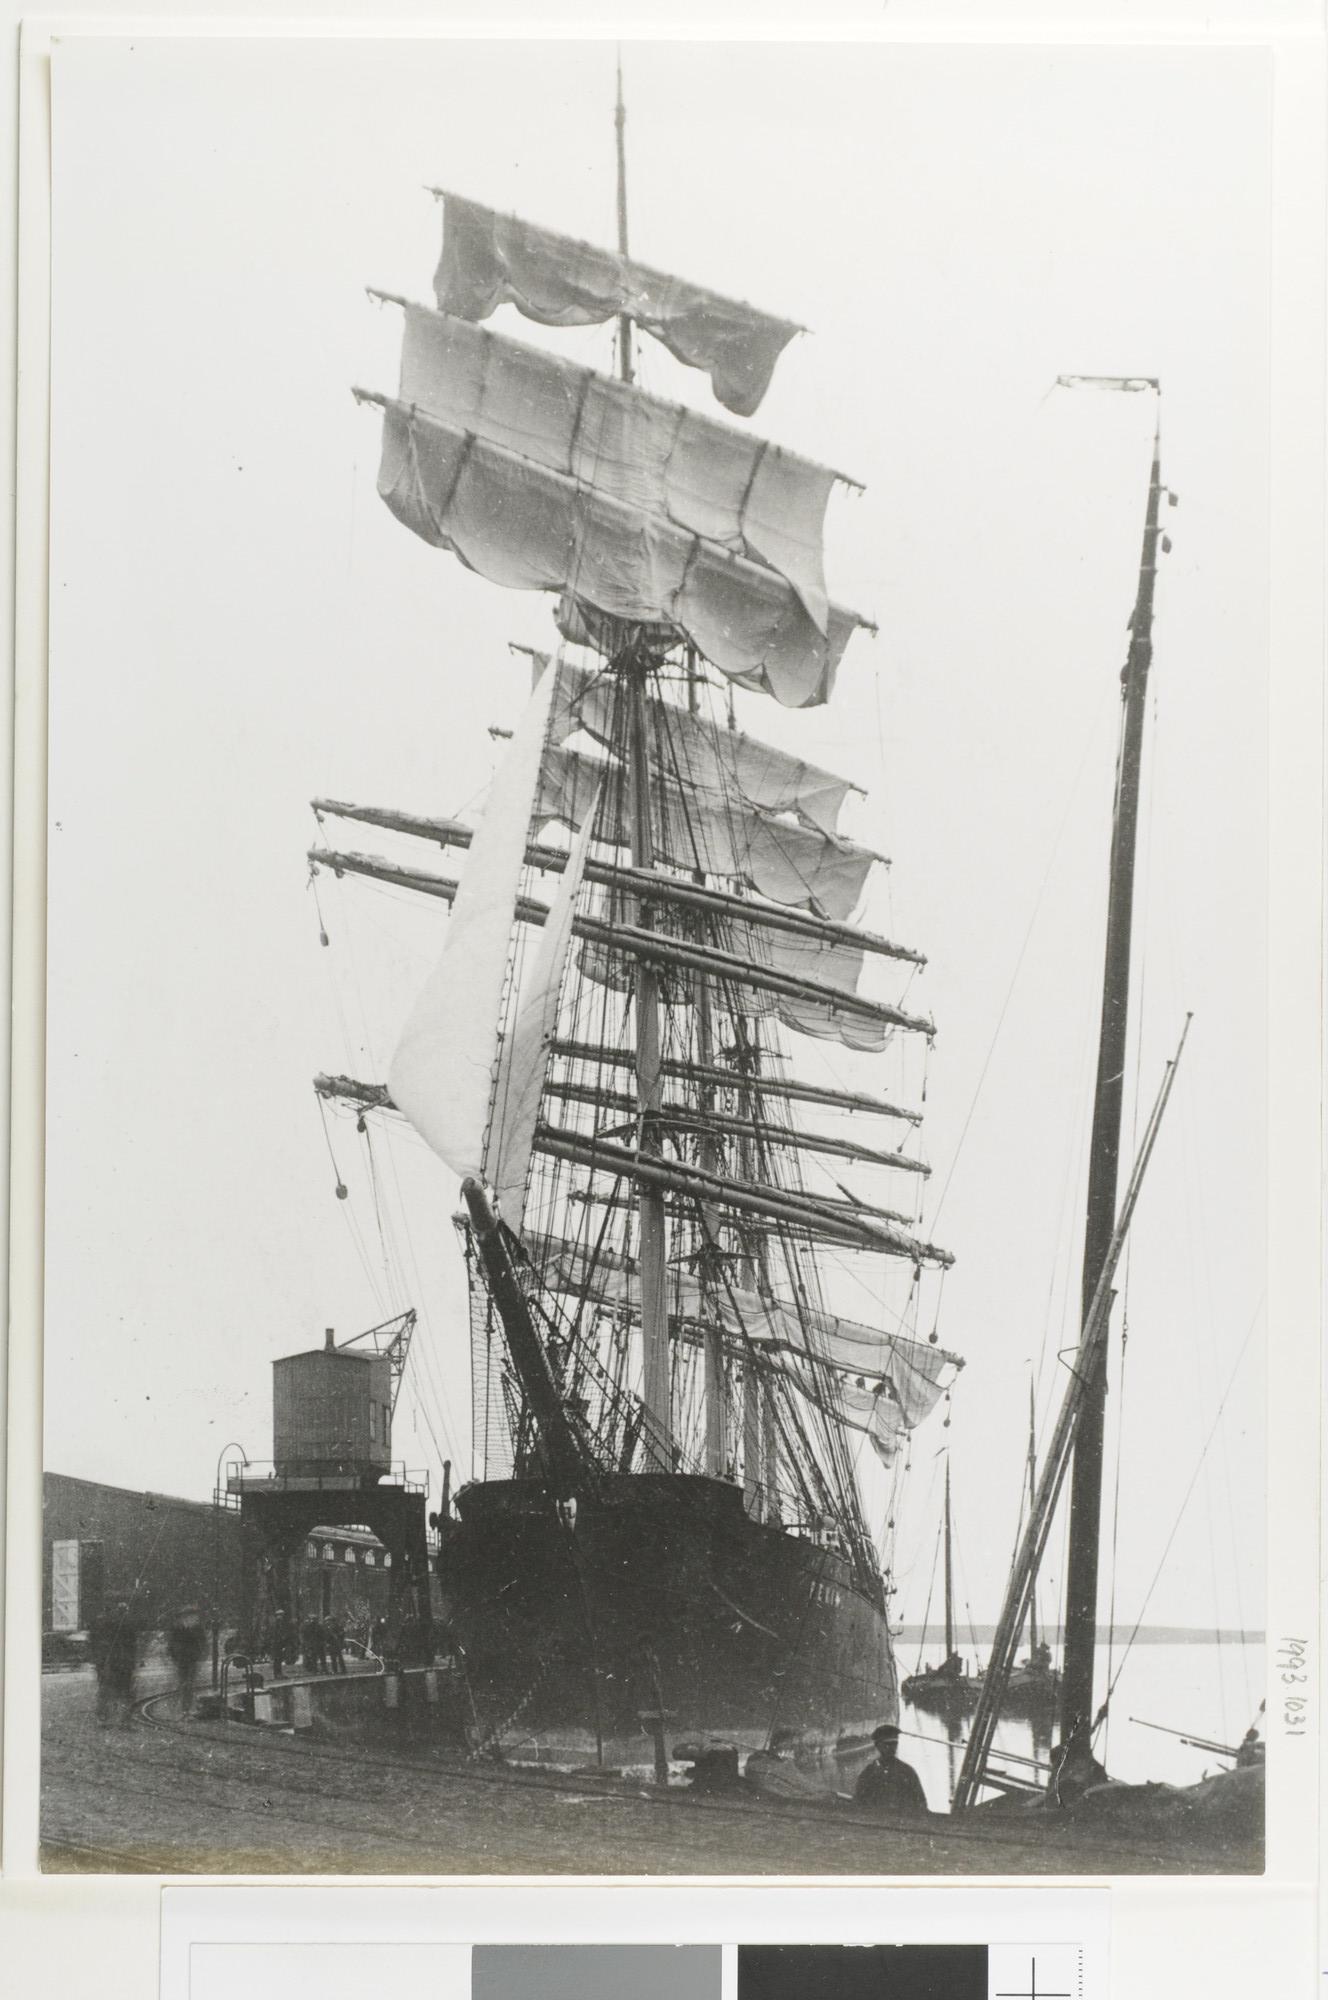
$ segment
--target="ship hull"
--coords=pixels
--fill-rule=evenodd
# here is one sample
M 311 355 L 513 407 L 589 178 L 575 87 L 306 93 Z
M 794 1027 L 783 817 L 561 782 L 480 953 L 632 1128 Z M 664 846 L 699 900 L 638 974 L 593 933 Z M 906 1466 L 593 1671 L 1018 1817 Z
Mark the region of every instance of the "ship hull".
M 660 1716 L 666 1745 L 686 1757 L 731 1745 L 740 1752 L 764 1749 L 777 1731 L 796 1732 L 795 1767 L 833 1790 L 849 1785 L 871 1755 L 871 1728 L 898 1717 L 897 1681 L 885 1614 L 854 1582 L 849 1561 L 837 1550 L 747 1516 L 741 1492 L 727 1482 L 681 1475 L 640 1475 L 600 1481 L 594 1494 L 559 1508 L 536 1481 L 485 1482 L 463 1490 L 442 1550 L 442 1609 L 465 1675 L 473 1732 L 513 1755 L 650 1764 Z
M 1028 1663 L 1012 1670 L 1009 1676 L 1001 1707 L 1001 1714 L 1022 1719 L 1051 1720 L 1059 1710 L 1061 1691 L 1061 1674 L 1057 1671 Z
M 973 1712 L 978 1705 L 982 1690 L 981 1677 L 948 1674 L 941 1668 L 925 1670 L 906 1679 L 902 1689 L 903 1699 L 915 1708 L 946 1716 L 962 1716 Z

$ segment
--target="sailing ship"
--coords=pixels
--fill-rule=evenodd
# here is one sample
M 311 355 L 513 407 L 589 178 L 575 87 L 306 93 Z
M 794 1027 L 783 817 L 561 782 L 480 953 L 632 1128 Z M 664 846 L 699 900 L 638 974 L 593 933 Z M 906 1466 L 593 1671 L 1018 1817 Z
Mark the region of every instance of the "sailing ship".
M 1061 1677 L 1054 1665 L 1050 1642 L 1039 1627 L 1036 1573 L 1029 1586 L 1027 1635 L 1029 1650 L 1024 1660 L 1011 1668 L 1006 1684 L 1002 1707 L 1004 1716 L 1026 1718 L 1036 1723 L 1049 1724 L 1057 1714 L 1061 1688 Z M 1030 1514 L 1036 1504 L 1037 1482 L 1036 1419 L 1033 1386 L 1030 1381 L 1029 1424 L 1026 1470 L 1026 1500 Z
M 1088 1816 L 1107 1813 L 1122 1828 L 1162 1829 L 1177 1844 L 1192 1833 L 1235 1851 L 1258 1852 L 1263 1834 L 1263 1768 L 1256 1728 L 1237 1747 L 1210 1745 L 1235 1758 L 1235 1767 L 1189 1787 L 1113 1783 L 1094 1753 L 1097 1733 L 1108 1714 L 1115 1682 L 1100 1690 L 1096 1660 L 1108 1339 L 1116 1276 L 1191 1025 L 1188 1015 L 1152 1106 L 1122 1197 L 1118 1195 L 1130 985 L 1137 830 L 1157 567 L 1171 543 L 1160 527 L 1162 503 L 1177 504 L 1161 473 L 1160 384 L 1153 378 L 1070 376 L 1059 383 L 1154 397 L 1155 418 L 1137 582 L 1121 684 L 1120 730 L 1110 848 L 1105 954 L 1085 1221 L 1079 1342 L 1039 1473 L 1030 1426 L 1027 1508 L 952 1800 L 956 1813 L 984 1805 L 1064 1808 Z M 1036 1586 L 1055 1510 L 1065 1489 L 1069 1498 L 1062 1665 L 1058 1675 L 1035 1638 Z M 997 1722 L 1017 1707 L 1039 1728 L 1054 1709 L 1058 1738 L 1046 1773 L 1037 1760 L 1015 1759 L 1024 1769 L 1012 1772 L 994 1744 Z M 1030 1621 L 1031 1658 L 1020 1668 L 1014 1659 L 1026 1620 Z
M 962 1716 L 976 1708 L 980 1695 L 980 1681 L 967 1673 L 965 1664 L 956 1644 L 954 1597 L 950 1466 L 946 1459 L 942 1529 L 943 1546 L 944 1658 L 934 1666 L 919 1669 L 902 1683 L 903 1698 L 915 1707 L 950 1717 Z M 926 1621 L 924 1617 L 924 1642 L 926 1634 Z
M 1029 1781 L 992 1765 L 994 1736 L 1016 1669 L 1015 1652 L 1031 1608 L 1055 1508 L 1068 1483 L 1069 1497 L 1063 1660 L 1059 1685 L 1058 1740 L 1050 1786 L 1034 1796 L 1058 1803 L 1106 1777 L 1092 1752 L 1094 1734 L 1107 1709 L 1093 1707 L 1108 1345 L 1114 1279 L 1183 1052 L 1188 1022 L 1153 1105 L 1123 1199 L 1117 1204 L 1127 1043 L 1137 830 L 1148 681 L 1153 655 L 1153 621 L 1157 564 L 1170 545 L 1161 528 L 1162 497 L 1176 503 L 1161 474 L 1160 384 L 1153 378 L 1062 376 L 1058 385 L 1152 396 L 1156 411 L 1136 592 L 1128 624 L 1129 638 L 1121 679 L 1121 714 L 1109 861 L 1106 939 L 1085 1224 L 1079 1342 L 1040 1475 L 1031 1467 L 1031 1493 L 953 1799 L 956 1811 L 977 1805 L 983 1792 L 1029 1796 Z
M 924 1291 L 952 1258 L 922 1233 L 921 1060 L 936 1030 L 909 997 L 924 957 L 855 917 L 879 876 L 881 856 L 840 829 L 851 783 L 737 728 L 734 687 L 798 711 L 829 701 L 844 646 L 868 620 L 829 598 L 823 572 L 823 516 L 840 475 L 702 410 L 651 396 L 636 382 L 636 342 L 649 337 L 709 383 L 720 406 L 745 420 L 758 406 L 795 325 L 635 261 L 628 252 L 621 94 L 617 249 L 597 248 L 442 190 L 443 246 L 431 306 L 392 297 L 405 322 L 398 393 L 355 392 L 383 413 L 379 495 L 410 531 L 496 585 L 553 594 L 558 632 L 477 823 L 321 798 L 312 866 L 404 886 L 452 906 L 443 952 L 406 1022 L 386 1083 L 321 1075 L 318 1093 L 362 1116 L 403 1115 L 461 1180 L 460 1244 L 469 1282 L 475 1472 L 439 1526 L 444 1627 L 464 1682 L 471 1743 L 555 1758 L 640 1762 L 668 1731 L 696 1758 L 792 1743 L 798 1765 L 840 1788 L 869 1757 L 871 1728 L 898 1715 L 888 1582 L 855 1461 L 863 1446 L 888 1469 L 963 1365 L 925 1329 Z M 612 327 L 617 368 L 602 373 L 484 323 L 501 307 L 545 327 Z M 384 828 L 426 848 L 468 850 L 460 878 L 326 844 L 328 821 Z M 883 1088 L 850 1090 L 826 1078 L 825 1048 L 880 1058 Z M 832 1263 L 873 1299 L 870 1314 L 839 1312 Z

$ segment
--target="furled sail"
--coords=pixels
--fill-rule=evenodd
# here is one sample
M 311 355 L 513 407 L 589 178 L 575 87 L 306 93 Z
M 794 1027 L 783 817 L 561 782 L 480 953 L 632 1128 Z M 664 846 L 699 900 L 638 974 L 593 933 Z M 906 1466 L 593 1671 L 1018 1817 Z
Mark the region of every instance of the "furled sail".
M 845 1427 L 865 1434 L 882 1463 L 888 1467 L 892 1465 L 907 1434 L 914 1426 L 906 1417 L 900 1402 L 895 1375 L 887 1374 L 884 1378 L 869 1380 L 865 1377 L 856 1382 L 839 1381 L 836 1414 Z M 811 1385 L 798 1382 L 798 1386 L 809 1400 L 819 1403 L 820 1399 Z M 939 1387 L 927 1408 L 933 1407 L 941 1392 Z
M 679 361 L 709 373 L 716 398 L 736 415 L 751 416 L 763 398 L 780 354 L 799 327 L 627 258 L 490 209 L 437 189 L 444 206 L 443 247 L 433 285 L 439 309 L 470 321 L 484 320 L 501 304 L 511 303 L 526 317 L 548 326 L 597 325 L 623 314 L 657 338 Z
M 848 1196 L 832 1198 L 795 1188 L 783 1189 L 714 1172 L 689 1161 L 648 1156 L 637 1149 L 566 1128 L 542 1125 L 537 1132 L 537 1149 L 548 1156 L 699 1202 L 730 1208 L 735 1212 L 808 1230 L 818 1240 L 901 1258 L 919 1268 L 924 1262 L 947 1268 L 953 1261 L 952 1253 L 915 1236 L 908 1218 Z
M 914 1236 L 907 1217 L 844 1195 L 833 1198 L 800 1190 L 770 1187 L 713 1172 L 686 1161 L 644 1157 L 638 1150 L 543 1123 L 537 1127 L 534 1151 L 617 1177 L 653 1184 L 694 1201 L 719 1205 L 744 1216 L 809 1231 L 817 1240 L 906 1259 L 916 1267 L 926 1263 L 949 1267 L 953 1254 Z M 343 1076 L 319 1075 L 313 1082 L 318 1096 L 388 1113 L 398 1109 L 389 1088 Z
M 806 1131 L 799 1127 L 777 1122 L 763 1112 L 760 1120 L 726 1111 L 722 1112 L 676 1099 L 664 1099 L 657 1114 L 662 1126 L 672 1134 L 694 1134 L 749 1140 L 766 1147 L 778 1147 L 845 1158 L 864 1164 L 888 1167 L 925 1177 L 931 1173 L 926 1163 L 912 1156 L 867 1145 L 855 1137 Z M 600 1079 L 588 1084 L 557 1077 L 545 1085 L 550 1097 L 568 1102 L 588 1104 L 607 1111 L 620 1110 L 636 1112 L 636 1099 L 606 1088 Z M 728 1089 L 741 1088 L 740 1080 L 730 1072 L 725 1082 Z
M 783 1073 L 805 1035 L 874 1053 L 936 1030 L 905 1003 L 920 953 L 852 924 L 883 858 L 840 832 L 850 782 L 736 729 L 722 679 L 798 708 L 825 701 L 858 616 L 828 598 L 822 550 L 828 498 L 839 474 L 632 383 L 630 326 L 619 328 L 620 380 L 482 325 L 504 303 L 547 327 L 633 321 L 710 378 L 721 403 L 746 416 L 756 408 L 794 326 L 630 260 L 602 251 L 447 195 L 435 309 L 405 301 L 397 394 L 355 393 L 382 409 L 379 495 L 411 532 L 499 586 L 550 593 L 562 638 L 600 654 L 598 666 L 541 659 L 544 670 L 474 832 L 459 820 L 323 801 L 316 809 L 470 853 L 459 879 L 393 859 L 313 847 L 310 863 L 453 903 L 446 949 L 412 1012 L 385 1085 L 322 1076 L 321 1097 L 407 1117 L 451 1166 L 488 1184 L 505 1232 L 482 1202 L 472 1212 L 472 1341 L 486 1476 L 542 1477 L 553 1417 L 565 1403 L 604 1468 L 692 1471 L 735 1482 L 753 1519 L 834 1538 L 882 1610 L 881 1569 L 856 1487 L 857 1430 L 887 1465 L 951 1380 L 956 1358 L 913 1337 L 925 1271 L 953 1260 L 919 1233 L 927 1162 L 874 1129 L 800 1117 L 801 1104 L 918 1123 L 921 1113 L 879 1096 Z M 833 1315 L 826 1248 L 868 1258 L 887 1331 Z
M 932 1035 L 931 1021 L 856 994 L 863 963 L 862 950 L 833 938 L 817 940 L 761 927 L 740 916 L 728 922 L 729 944 L 723 948 L 672 939 L 670 932 L 656 932 L 650 940 L 630 926 L 616 926 L 588 917 L 573 916 L 572 931 L 587 940 L 578 959 L 584 974 L 599 985 L 624 992 L 631 983 L 630 969 L 622 958 L 654 953 L 692 972 L 735 981 L 750 990 L 749 1009 L 755 1015 L 773 1015 L 798 1032 L 867 1053 L 883 1051 L 895 1027 Z M 308 855 L 313 866 L 330 868 L 336 874 L 358 874 L 453 902 L 460 886 L 454 878 L 403 867 L 371 856 L 314 847 Z M 514 911 L 517 922 L 544 925 L 551 907 L 536 897 L 519 896 Z
M 774 936 L 759 939 L 759 948 L 744 955 L 740 943 L 723 951 L 692 947 L 688 969 L 707 977 L 738 982 L 744 989 L 743 1010 L 753 1018 L 774 1018 L 794 1030 L 820 1040 L 836 1041 L 860 1053 L 882 1053 L 895 1027 L 908 1026 L 929 1034 L 931 1022 L 867 1004 L 855 1005 L 854 988 L 841 984 L 845 960 L 853 955 L 833 946 L 811 956 L 826 961 L 820 985 L 839 986 L 843 995 L 780 990 L 776 980 L 808 977 L 802 954 L 792 954 L 792 963 L 786 963 L 784 945 L 793 941 Z M 617 954 L 631 941 L 625 934 L 621 940 L 590 938 L 581 947 L 577 960 L 584 975 L 599 985 L 626 992 L 631 982 L 630 968 Z M 667 963 L 668 942 L 661 938 L 658 950 Z
M 521 1232 L 527 1176 L 558 1019 L 558 1008 L 572 940 L 574 917 L 594 821 L 593 810 L 574 844 L 544 929 L 528 980 L 523 983 L 511 1032 L 502 1042 L 484 1173 L 495 1194 L 499 1211 L 514 1233 Z
M 862 1092 L 846 1091 L 800 1081 L 781 1074 L 744 1077 L 732 1070 L 697 1062 L 666 1059 L 660 1066 L 664 1077 L 684 1077 L 700 1085 L 728 1089 L 742 1085 L 758 1099 L 777 1103 L 809 1102 L 845 1111 L 889 1117 L 915 1126 L 921 1123 L 920 1111 Z M 630 1067 L 631 1057 L 627 1052 L 576 1039 L 560 1039 L 554 1045 L 554 1053 L 567 1059 L 613 1070 Z
M 811 911 L 695 881 L 658 869 L 636 869 L 624 863 L 587 858 L 584 878 L 660 905 L 754 927 L 782 931 L 810 941 L 847 946 L 852 951 L 898 959 L 921 967 L 927 961 L 919 952 L 858 926 L 829 919 Z M 448 846 L 469 847 L 473 831 L 466 823 L 320 799 L 314 803 L 316 811 L 385 826 Z M 456 881 L 370 857 L 314 847 L 307 856 L 313 864 L 374 875 L 451 899 Z M 537 869 L 561 873 L 567 865 L 567 848 L 533 841 L 527 849 L 527 861 Z
M 866 622 L 856 613 L 830 603 L 823 633 L 792 586 L 779 573 L 580 480 L 557 473 L 500 443 L 389 398 L 358 391 L 360 399 L 382 405 L 384 421 L 378 492 L 395 516 L 428 544 L 449 550 L 486 579 L 509 588 L 554 591 L 620 624 L 659 626 L 666 644 L 672 633 L 684 638 L 728 677 L 794 708 L 825 702 L 851 631 Z
M 770 813 L 790 813 L 828 836 L 836 835 L 841 811 L 848 794 L 859 788 L 850 782 L 737 730 L 719 730 L 678 705 L 654 703 L 654 739 L 669 746 L 674 767 L 691 787 L 729 803 L 737 799 Z M 559 681 L 549 741 L 564 744 L 571 735 L 581 730 L 606 747 L 614 745 L 615 688 L 611 677 L 564 660 L 559 665 Z
M 401 300 L 405 315 L 399 395 L 402 402 L 462 431 L 484 438 L 544 467 L 774 570 L 791 584 L 820 634 L 827 630 L 828 606 L 823 567 L 823 524 L 829 494 L 838 474 L 688 408 L 653 398 L 638 389 L 551 353 Z
M 841 1387 L 846 1409 L 888 1464 L 901 1438 L 928 1416 L 963 1364 L 960 1358 L 940 1347 L 820 1311 L 799 1310 L 793 1304 L 727 1284 L 704 1286 L 692 1272 L 674 1267 L 668 1279 L 671 1314 L 683 1322 L 716 1321 L 730 1338 L 769 1349 L 797 1386 L 816 1394 L 816 1382 L 808 1370 L 820 1363 L 846 1378 Z M 638 1274 L 633 1259 L 591 1255 L 582 1245 L 562 1239 L 535 1237 L 527 1247 L 545 1282 L 572 1298 L 585 1298 L 629 1314 L 637 1307 Z
M 472 843 L 442 953 L 410 1015 L 389 1070 L 389 1089 L 397 1106 L 445 1162 L 462 1176 L 482 1174 L 484 1137 L 489 1121 L 511 936 L 552 701 L 554 676 L 546 674 L 536 689 L 491 788 L 485 813 Z
M 743 881 L 773 901 L 808 908 L 837 921 L 846 920 L 861 899 L 871 868 L 880 857 L 857 844 L 784 818 L 760 805 L 743 806 L 662 778 L 655 789 L 659 805 L 658 851 L 673 864 Z M 540 820 L 580 827 L 606 769 L 603 761 L 554 745 L 546 756 L 539 803 Z M 600 829 L 602 839 L 629 846 L 629 827 L 610 821 Z

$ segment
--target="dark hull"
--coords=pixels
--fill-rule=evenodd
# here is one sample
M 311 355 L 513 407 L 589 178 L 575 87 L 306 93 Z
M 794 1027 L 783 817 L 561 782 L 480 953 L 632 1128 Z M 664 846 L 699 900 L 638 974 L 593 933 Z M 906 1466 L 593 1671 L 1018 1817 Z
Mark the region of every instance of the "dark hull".
M 939 1669 L 921 1671 L 905 1680 L 902 1690 L 903 1698 L 916 1708 L 943 1715 L 966 1716 L 977 1708 L 981 1696 L 982 1684 L 980 1676 L 950 1675 Z
M 1010 1675 L 1002 1705 L 1002 1714 L 1018 1718 L 1040 1720 L 1053 1718 L 1059 1710 L 1062 1677 L 1058 1671 L 1026 1665 L 1014 1669 Z
M 850 1565 L 838 1552 L 747 1516 L 740 1491 L 725 1482 L 689 1476 L 641 1475 L 602 1481 L 596 1494 L 560 1511 L 534 1481 L 488 1482 L 464 1490 L 441 1557 L 444 1614 L 462 1653 L 475 1733 L 514 1754 L 649 1764 L 654 1751 L 649 1715 L 662 1714 L 669 1749 L 710 1745 L 762 1749 L 776 1729 L 799 1732 L 798 1765 L 838 1785 L 848 1782 L 871 1756 L 870 1729 L 897 1716 L 897 1683 L 885 1614 L 853 1583 Z

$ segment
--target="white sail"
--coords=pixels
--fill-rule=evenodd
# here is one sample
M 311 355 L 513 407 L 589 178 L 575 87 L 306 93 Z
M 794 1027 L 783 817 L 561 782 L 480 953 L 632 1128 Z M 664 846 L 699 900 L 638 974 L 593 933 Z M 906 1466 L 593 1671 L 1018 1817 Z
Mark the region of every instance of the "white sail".
M 775 1019 L 795 1031 L 818 1040 L 835 1041 L 859 1053 L 880 1053 L 886 1048 L 895 1029 L 891 1022 L 836 1004 L 834 1000 L 778 993 L 751 987 L 744 989 L 742 1012 L 752 1019 Z M 745 942 L 732 938 L 727 948 L 737 957 L 746 950 L 748 963 L 799 977 L 819 977 L 824 983 L 839 985 L 848 997 L 856 990 L 855 970 L 861 969 L 861 954 L 839 945 L 825 945 L 806 953 L 799 948 L 800 941 L 778 932 L 759 935 L 748 927 Z M 629 991 L 632 983 L 632 959 L 596 940 L 585 940 L 577 955 L 582 975 L 611 990 Z
M 842 653 L 854 629 L 867 622 L 856 613 L 831 603 L 823 632 L 791 584 L 779 573 L 582 480 L 559 474 L 498 442 L 392 399 L 359 393 L 385 410 L 379 494 L 398 520 L 431 545 L 451 551 L 477 573 L 506 588 L 559 592 L 565 606 L 584 606 L 614 627 L 657 625 L 664 640 L 681 635 L 728 677 L 795 709 L 827 701 Z
M 584 484 L 775 570 L 793 586 L 817 629 L 824 634 L 829 614 L 823 563 L 823 520 L 836 473 L 687 407 L 666 401 L 549 352 L 407 302 L 405 312 L 400 383 L 400 401 Z
M 822 1311 L 816 1245 L 944 1267 L 950 1255 L 915 1235 L 914 1217 L 849 1192 L 813 1193 L 803 1158 L 849 1159 L 916 1184 L 926 1162 L 795 1123 L 791 1100 L 863 1104 L 853 1093 L 775 1084 L 780 1123 L 762 1097 L 762 1077 L 785 1060 L 779 1026 L 864 1051 L 882 1052 L 897 1034 L 933 1034 L 931 1022 L 869 992 L 868 955 L 922 964 L 920 955 L 851 925 L 882 857 L 839 834 L 848 781 L 718 723 L 717 680 L 764 692 L 791 708 L 826 701 L 858 616 L 827 597 L 822 539 L 833 472 L 725 423 L 478 324 L 505 304 L 546 326 L 586 326 L 625 316 L 710 377 L 721 403 L 748 415 L 758 404 L 793 325 L 614 255 L 448 196 L 434 310 L 405 302 L 399 394 L 365 396 L 384 412 L 379 495 L 411 532 L 499 586 L 551 594 L 562 638 L 599 653 L 601 665 L 548 668 L 491 793 L 478 836 L 457 821 L 342 806 L 327 809 L 471 852 L 460 882 L 369 856 L 315 853 L 314 861 L 454 901 L 447 949 L 412 1014 L 385 1088 L 326 1078 L 319 1088 L 407 1115 L 450 1166 L 485 1180 L 529 1259 L 529 1298 L 560 1307 L 546 1357 L 594 1465 L 628 1471 L 642 1463 L 734 1479 L 759 1517 L 793 1524 L 825 1499 L 869 1591 L 880 1581 L 843 1432 L 861 1431 L 887 1465 L 960 1364 L 938 1347 Z M 550 1387 L 498 1300 L 508 1355 L 498 1353 L 494 1314 L 474 1290 L 471 1328 L 487 1359 L 476 1418 L 505 1436 L 503 1474 L 539 1472 L 528 1416 Z M 639 1083 L 659 1065 L 671 1081 L 643 1124 Z M 551 903 L 522 891 L 532 868 L 560 878 Z M 541 927 L 539 945 L 514 945 L 522 926 Z
M 907 1434 L 933 1410 L 960 1364 L 957 1358 L 923 1343 L 901 1338 L 891 1343 L 894 1351 L 868 1373 L 848 1378 L 838 1372 L 835 1415 L 845 1427 L 865 1433 L 882 1464 L 892 1465 Z M 806 1398 L 825 1408 L 816 1384 L 795 1361 L 779 1364 Z
M 554 676 L 546 673 L 536 689 L 492 785 L 484 816 L 473 840 L 454 903 L 444 949 L 409 1018 L 389 1070 L 388 1084 L 395 1104 L 445 1162 L 462 1176 L 483 1174 L 483 1148 L 495 1078 L 503 994 L 516 907 L 551 708 Z
M 528 318 L 553 327 L 599 324 L 624 313 L 661 341 L 678 360 L 708 372 L 717 399 L 732 412 L 749 417 L 760 404 L 781 353 L 798 326 L 608 251 L 494 211 L 453 194 L 444 194 L 444 240 L 433 288 L 440 309 L 471 321 L 485 319 L 501 304 L 510 303 Z
M 557 1027 L 558 1005 L 572 940 L 574 915 L 595 819 L 591 810 L 576 840 L 543 928 L 533 966 L 522 987 L 512 1030 L 504 1041 L 500 1054 L 492 1120 L 485 1157 L 484 1178 L 493 1189 L 501 1216 L 516 1233 L 521 1233 L 527 1177 L 551 1050 Z
M 669 1272 L 667 1284 L 670 1314 L 681 1321 L 718 1323 L 729 1336 L 769 1349 L 772 1362 L 804 1393 L 816 1396 L 818 1387 L 807 1364 L 828 1363 L 835 1371 L 850 1427 L 863 1430 L 888 1464 L 901 1438 L 929 1415 L 962 1364 L 960 1358 L 937 1346 L 820 1311 L 799 1310 L 792 1304 L 729 1285 L 704 1289 L 692 1274 L 677 1267 Z M 637 1309 L 635 1260 L 591 1255 L 579 1245 L 559 1238 L 533 1238 L 530 1248 L 546 1284 L 572 1298 L 585 1299 L 630 1315 Z
M 834 836 L 847 794 L 860 788 L 847 780 L 740 731 L 720 729 L 678 705 L 653 702 L 652 737 L 669 746 L 675 768 L 691 788 L 710 794 L 730 806 L 735 799 L 772 813 L 790 813 L 827 835 Z M 616 689 L 612 678 L 565 660 L 559 664 L 559 684 L 550 734 L 551 744 L 561 744 L 581 730 L 608 748 L 615 740 Z
M 896 1398 L 893 1381 L 882 1386 L 864 1384 L 863 1388 L 846 1387 L 841 1392 L 850 1427 L 863 1430 L 881 1462 L 888 1467 L 892 1465 L 911 1426 L 906 1420 Z
M 848 918 L 860 900 L 877 854 L 856 844 L 781 817 L 758 805 L 729 801 L 661 779 L 655 788 L 660 804 L 657 849 L 661 857 L 681 866 L 743 881 L 774 902 L 812 910 L 838 922 Z M 606 769 L 604 762 L 552 744 L 546 757 L 539 806 L 540 819 L 580 827 Z M 603 838 L 629 845 L 628 829 L 622 825 L 606 827 Z

